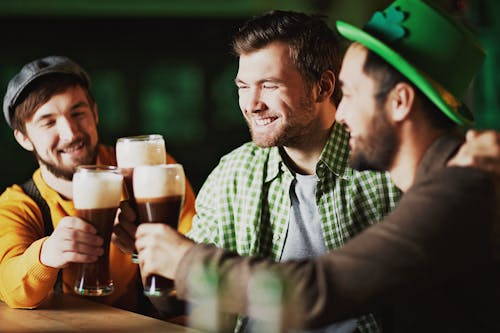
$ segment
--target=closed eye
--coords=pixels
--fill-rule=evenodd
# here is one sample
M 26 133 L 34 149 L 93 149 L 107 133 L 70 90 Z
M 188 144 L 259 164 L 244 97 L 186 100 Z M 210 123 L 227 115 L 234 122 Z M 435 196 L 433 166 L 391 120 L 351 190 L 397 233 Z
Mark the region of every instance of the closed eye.
M 263 86 L 264 89 L 270 90 L 277 89 L 278 87 L 278 85 L 269 83 L 265 83 Z

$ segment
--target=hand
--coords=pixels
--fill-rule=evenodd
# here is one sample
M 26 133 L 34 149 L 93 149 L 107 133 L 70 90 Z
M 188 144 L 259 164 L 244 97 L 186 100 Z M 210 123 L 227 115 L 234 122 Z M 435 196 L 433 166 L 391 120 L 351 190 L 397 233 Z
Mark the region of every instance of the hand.
M 43 243 L 40 254 L 40 262 L 46 266 L 57 268 L 64 268 L 70 263 L 88 263 L 95 262 L 104 252 L 102 247 L 103 239 L 96 234 L 96 229 L 89 223 L 77 217 L 65 216 L 59 223 L 52 234 Z
M 121 202 L 119 211 L 113 228 L 113 232 L 111 240 L 121 251 L 128 254 L 132 254 L 135 250 L 134 244 L 135 238 L 134 236 L 136 232 L 136 214 L 127 201 Z
M 479 131 L 469 130 L 466 135 L 466 141 L 455 156 L 448 162 L 448 166 L 465 166 L 478 168 L 486 171 L 491 172 L 500 177 L 500 132 L 496 132 L 491 130 L 483 131 Z
M 137 228 L 135 245 L 138 251 L 141 273 L 144 278 L 152 274 L 156 274 L 161 275 L 167 278 L 174 279 L 177 267 L 184 255 L 195 243 L 184 236 L 166 224 L 156 223 L 143 223 Z

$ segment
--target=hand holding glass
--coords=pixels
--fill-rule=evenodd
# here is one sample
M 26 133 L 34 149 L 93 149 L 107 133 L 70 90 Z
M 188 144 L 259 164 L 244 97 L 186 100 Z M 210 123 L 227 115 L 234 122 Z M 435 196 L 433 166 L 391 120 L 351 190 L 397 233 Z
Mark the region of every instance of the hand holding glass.
M 139 166 L 134 169 L 133 180 L 133 187 L 139 215 L 141 222 L 156 223 L 165 223 L 175 229 L 177 228 L 185 194 L 185 177 L 182 165 L 178 164 L 162 164 L 164 165 L 144 166 Z M 148 296 L 164 296 L 169 294 L 173 289 L 173 281 L 157 275 L 152 275 L 147 277 L 143 292 Z
M 152 134 L 150 135 L 144 135 L 124 137 L 118 139 L 116 145 L 116 152 L 117 164 L 122 171 L 129 198 L 129 203 L 132 209 L 137 213 L 137 208 L 134 196 L 134 192 L 132 182 L 134 168 L 141 165 L 151 165 L 166 164 L 166 154 L 165 143 L 162 135 L 156 134 Z M 137 254 L 133 252 L 132 257 L 132 262 L 138 263 Z M 140 223 L 136 220 L 136 224 Z
M 87 264 L 80 264 L 77 279 L 74 286 L 74 290 L 77 294 L 89 296 L 104 296 L 113 293 L 113 282 L 110 276 L 109 265 L 109 248 L 114 221 L 119 205 L 122 192 L 123 176 L 120 172 L 117 167 L 109 166 L 102 166 L 88 165 L 86 166 L 79 166 L 73 176 L 73 200 L 77 216 L 92 224 L 97 230 L 97 234 L 104 239 L 103 247 L 104 253 L 96 262 Z

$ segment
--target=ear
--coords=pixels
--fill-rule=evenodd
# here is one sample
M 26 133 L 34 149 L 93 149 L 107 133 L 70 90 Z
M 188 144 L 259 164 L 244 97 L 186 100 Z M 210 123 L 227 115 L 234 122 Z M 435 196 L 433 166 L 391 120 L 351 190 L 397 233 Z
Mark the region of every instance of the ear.
M 316 102 L 322 102 L 330 98 L 333 93 L 335 86 L 335 76 L 331 70 L 326 70 L 328 71 L 323 72 L 320 79 L 319 84 L 318 97 L 317 95 Z
M 415 98 L 415 91 L 413 87 L 407 83 L 401 82 L 396 84 L 389 94 L 387 105 L 390 111 L 390 116 L 394 122 L 400 122 L 408 118 L 410 114 L 414 104 Z
M 93 112 L 96 125 L 98 124 L 99 120 L 98 112 L 98 108 L 97 103 L 94 102 L 94 105 L 92 111 Z
M 15 129 L 14 131 L 14 135 L 17 142 L 25 149 L 29 151 L 33 151 L 34 149 L 33 145 L 29 138 L 19 130 Z

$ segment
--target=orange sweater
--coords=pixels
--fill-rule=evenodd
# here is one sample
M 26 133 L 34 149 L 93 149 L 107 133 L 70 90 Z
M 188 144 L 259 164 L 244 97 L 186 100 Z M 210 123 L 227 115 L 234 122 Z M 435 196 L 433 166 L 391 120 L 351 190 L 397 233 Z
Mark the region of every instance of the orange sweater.
M 14 185 L 5 190 L 0 197 L 0 299 L 13 308 L 36 308 L 51 292 L 57 278 L 58 269 L 45 266 L 40 262 L 39 258 L 41 247 L 46 238 L 44 234 L 44 225 L 40 210 L 34 201 L 24 193 L 20 186 Z M 103 297 L 92 297 L 93 300 L 137 312 L 137 286 L 140 280 L 138 265 L 131 262 L 130 256 L 121 252 L 118 248 L 111 244 L 110 251 L 110 269 L 115 288 L 111 295 Z M 66 200 L 46 184 L 41 175 L 40 168 L 33 173 L 33 179 L 42 196 L 46 200 L 50 210 L 54 228 L 64 216 L 75 215 L 75 211 L 72 200 Z M 191 220 L 194 214 L 194 206 L 195 196 L 189 182 L 186 182 L 186 195 L 178 229 L 185 233 L 191 226 Z M 77 271 L 77 264 L 71 264 L 63 270 L 63 292 L 72 293 Z M 100 145 L 97 164 L 108 165 L 116 165 L 115 153 L 114 148 Z M 167 163 L 176 163 L 173 158 L 167 154 Z

